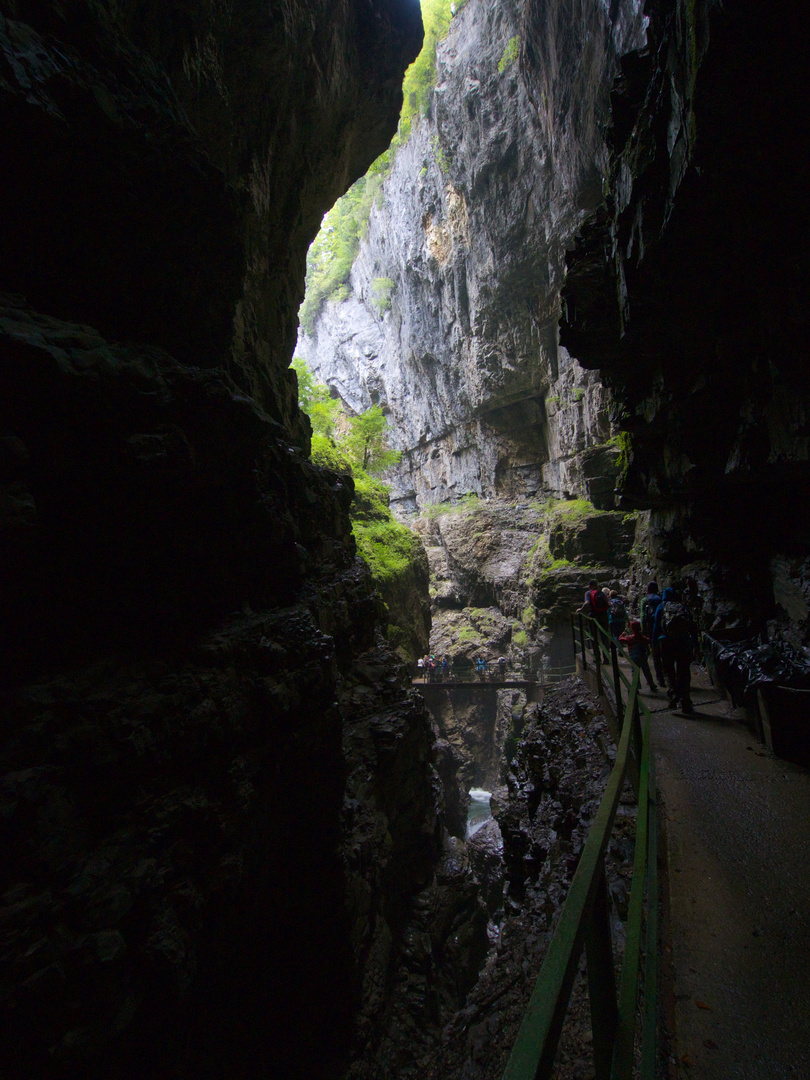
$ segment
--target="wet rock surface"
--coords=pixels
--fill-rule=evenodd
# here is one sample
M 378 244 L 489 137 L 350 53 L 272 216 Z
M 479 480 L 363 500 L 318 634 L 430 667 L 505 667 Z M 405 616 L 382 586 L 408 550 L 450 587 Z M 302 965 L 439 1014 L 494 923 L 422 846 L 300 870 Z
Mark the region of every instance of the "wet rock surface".
M 539 706 L 528 706 L 526 723 L 514 757 L 509 764 L 505 787 L 493 793 L 492 805 L 497 825 L 483 827 L 468 844 L 494 919 L 493 945 L 480 976 L 461 1010 L 445 1024 L 426 1073 L 432 1080 L 499 1076 L 504 1068 L 584 841 L 608 777 L 613 757 L 612 741 L 598 704 L 577 679 L 571 679 Z M 612 935 L 622 948 L 621 918 L 626 917 L 627 882 L 632 864 L 634 818 L 630 799 L 620 813 L 609 856 Z M 590 1076 L 589 1013 L 575 995 L 572 1022 L 567 1026 L 560 1051 L 561 1077 Z M 501 893 L 496 868 L 502 843 Z M 502 841 L 496 840 L 495 827 L 499 828 Z

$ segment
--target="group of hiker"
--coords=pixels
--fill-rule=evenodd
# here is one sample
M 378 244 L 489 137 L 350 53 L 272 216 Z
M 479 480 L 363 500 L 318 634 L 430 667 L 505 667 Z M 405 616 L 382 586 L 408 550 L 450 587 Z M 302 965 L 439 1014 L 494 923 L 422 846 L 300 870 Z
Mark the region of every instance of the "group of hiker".
M 417 659 L 417 675 L 424 678 L 427 681 L 433 681 L 440 673 L 443 678 L 448 678 L 451 672 L 452 662 L 450 655 L 445 655 L 441 660 L 437 660 L 434 655 L 427 654 Z
M 602 628 L 605 636 L 600 635 L 603 658 L 608 661 L 607 648 L 609 638 L 624 646 L 632 662 L 639 667 L 652 693 L 656 692 L 659 684 L 665 686 L 671 708 L 679 707 L 688 714 L 694 711 L 691 699 L 691 662 L 696 653 L 698 643 L 697 626 L 689 608 L 673 586 L 660 591 L 656 581 L 650 581 L 640 605 L 640 619 L 629 620 L 627 600 L 615 590 L 602 590 L 594 579 L 589 584 L 581 611 L 594 619 Z M 649 659 L 651 653 L 658 684 L 650 671 Z
M 419 657 L 417 661 L 417 677 L 422 678 L 427 682 L 450 679 L 453 673 L 453 658 L 446 654 L 440 661 L 433 655 L 427 654 L 423 657 Z M 482 679 L 486 678 L 488 671 L 486 656 L 479 655 L 475 660 L 475 673 Z M 507 662 L 506 657 L 500 656 L 493 666 L 493 669 L 501 679 L 506 677 Z

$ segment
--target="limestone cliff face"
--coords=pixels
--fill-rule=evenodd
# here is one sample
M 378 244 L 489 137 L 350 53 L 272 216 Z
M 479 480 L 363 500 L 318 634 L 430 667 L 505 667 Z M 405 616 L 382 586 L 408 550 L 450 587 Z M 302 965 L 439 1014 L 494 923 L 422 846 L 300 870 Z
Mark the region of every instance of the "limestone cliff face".
M 619 53 L 644 44 L 645 20 L 637 3 L 606 6 L 593 2 L 575 16 L 565 5 L 490 4 L 469 0 L 452 22 L 448 38 L 439 46 L 437 82 L 430 110 L 398 155 L 352 272 L 349 298 L 326 306 L 311 337 L 299 337 L 298 352 L 356 410 L 378 401 L 387 407 L 404 460 L 394 479 L 394 494 L 404 510 L 467 493 L 520 495 L 544 490 L 612 498 L 614 464 L 609 453 L 587 465 L 579 458 L 583 450 L 608 441 L 607 393 L 557 346 L 557 324 L 565 251 L 586 212 L 599 203 L 608 154 L 602 133 L 608 113 L 608 91 Z M 374 282 L 384 278 L 393 281 L 389 310 L 379 311 Z

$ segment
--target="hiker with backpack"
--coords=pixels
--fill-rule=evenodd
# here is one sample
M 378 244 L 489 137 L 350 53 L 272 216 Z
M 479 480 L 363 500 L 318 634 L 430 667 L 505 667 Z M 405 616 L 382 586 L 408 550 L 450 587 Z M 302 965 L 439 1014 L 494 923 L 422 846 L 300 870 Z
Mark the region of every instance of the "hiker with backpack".
M 627 612 L 624 599 L 619 594 L 617 590 L 608 591 L 609 605 L 608 621 L 610 633 L 614 640 L 618 642 L 622 633 L 624 632 L 627 626 Z
M 599 589 L 596 580 L 591 580 L 588 584 L 588 589 L 585 594 L 585 600 L 580 611 L 594 619 L 604 631 L 606 636 L 610 635 L 609 622 L 609 612 L 610 606 L 609 601 L 603 590 Z M 609 658 L 606 652 L 606 638 L 599 634 L 600 644 L 604 661 L 607 662 Z
M 657 680 L 661 686 L 665 685 L 665 678 L 661 659 L 660 650 L 655 639 L 653 631 L 656 611 L 661 604 L 663 599 L 659 590 L 658 583 L 653 580 L 647 584 L 647 593 L 641 605 L 641 617 L 642 633 L 650 639 L 653 663 Z
M 633 619 L 630 623 L 630 629 L 628 633 L 623 633 L 619 638 L 620 643 L 624 645 L 633 664 L 639 667 L 646 680 L 651 692 L 656 692 L 657 686 L 651 675 L 648 660 L 650 649 L 650 639 L 643 634 L 641 622 Z
M 678 599 L 674 588 L 666 588 L 663 593 L 662 602 L 656 611 L 652 639 L 659 644 L 666 679 L 667 691 L 671 709 L 681 705 L 684 713 L 690 714 L 694 711 L 690 696 L 691 680 L 691 662 L 697 639 L 697 634 L 694 622 L 687 606 Z

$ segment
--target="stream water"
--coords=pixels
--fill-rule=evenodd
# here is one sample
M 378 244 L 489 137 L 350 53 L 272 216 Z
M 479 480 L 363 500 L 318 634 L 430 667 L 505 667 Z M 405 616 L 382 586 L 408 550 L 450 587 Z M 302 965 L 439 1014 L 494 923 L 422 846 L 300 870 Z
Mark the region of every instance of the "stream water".
M 483 789 L 474 788 L 469 791 L 471 800 L 468 813 L 467 834 L 468 839 L 472 836 L 487 822 L 492 819 L 490 804 L 491 793 Z

